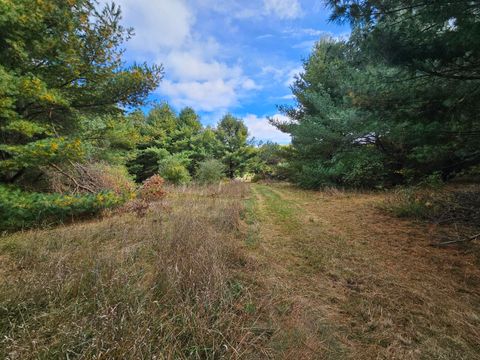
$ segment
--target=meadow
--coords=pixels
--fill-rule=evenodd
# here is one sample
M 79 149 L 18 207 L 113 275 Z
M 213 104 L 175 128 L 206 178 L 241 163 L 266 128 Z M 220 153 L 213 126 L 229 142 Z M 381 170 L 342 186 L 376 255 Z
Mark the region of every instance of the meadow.
M 433 229 L 429 223 L 395 217 L 380 207 L 392 193 L 327 190 L 319 192 L 301 190 L 286 184 L 253 184 L 233 182 L 222 185 L 166 187 L 167 196 L 152 204 L 145 213 L 123 212 L 88 221 L 82 221 L 54 228 L 13 233 L 0 238 L 0 357 L 7 359 L 103 359 L 121 358 L 142 359 L 217 359 L 222 358 L 271 359 L 360 359 L 383 358 L 414 359 L 476 359 L 479 353 L 480 303 L 479 247 L 475 242 L 445 247 L 432 247 L 431 242 L 455 229 L 448 225 Z

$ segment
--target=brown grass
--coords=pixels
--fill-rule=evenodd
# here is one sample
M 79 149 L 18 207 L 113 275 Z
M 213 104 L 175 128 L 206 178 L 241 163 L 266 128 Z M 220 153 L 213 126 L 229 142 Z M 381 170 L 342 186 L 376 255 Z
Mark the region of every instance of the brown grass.
M 386 194 L 329 190 L 322 192 L 302 191 L 286 185 L 232 183 L 227 185 L 166 187 L 167 197 L 151 206 L 143 218 L 125 214 L 94 222 L 63 227 L 52 230 L 17 233 L 0 239 L 0 358 L 13 359 L 93 359 L 213 359 L 224 358 L 266 359 L 478 359 L 480 354 L 480 257 L 478 242 L 437 249 L 429 245 L 444 233 L 455 231 L 450 223 L 431 227 L 429 223 L 396 218 L 378 208 Z
M 433 229 L 427 224 L 397 219 L 378 210 L 378 204 L 383 201 L 385 194 L 354 193 L 333 191 L 323 192 L 301 191 L 290 187 L 256 185 L 255 190 L 259 204 L 262 224 L 261 247 L 256 253 L 261 271 L 257 276 L 265 301 L 258 307 L 264 314 L 266 322 L 276 329 L 268 343 L 274 358 L 331 359 L 476 359 L 480 356 L 480 267 L 478 244 L 444 249 L 432 248 L 430 244 L 438 234 L 438 228 Z
M 245 184 L 229 184 L 221 187 L 170 189 L 171 193 L 163 202 L 156 203 L 145 217 L 140 219 L 130 214 L 113 217 L 102 221 L 74 225 L 46 231 L 33 231 L 11 235 L 0 240 L 0 358 L 13 359 L 98 358 L 163 359 L 239 357 L 256 349 L 256 337 L 249 329 L 250 317 L 244 306 L 248 293 L 248 285 L 240 281 L 237 273 L 247 265 L 242 253 L 239 226 L 244 197 L 248 191 Z

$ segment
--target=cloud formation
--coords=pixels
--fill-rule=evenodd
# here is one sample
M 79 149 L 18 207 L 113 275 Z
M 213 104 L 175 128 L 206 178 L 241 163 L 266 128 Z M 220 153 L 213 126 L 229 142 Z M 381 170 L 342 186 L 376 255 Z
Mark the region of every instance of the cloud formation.
M 117 0 L 123 11 L 125 25 L 135 27 L 135 36 L 128 45 L 129 54 L 137 61 L 148 61 L 152 58 L 156 59 L 156 63 L 163 64 L 166 72 L 166 77 L 157 92 L 162 97 L 167 97 L 175 107 L 191 106 L 200 111 L 225 111 L 229 108 L 238 104 L 238 100 L 248 91 L 252 91 L 259 88 L 254 80 L 245 75 L 241 67 L 236 64 L 231 65 L 219 59 L 221 46 L 212 36 L 200 34 L 194 31 L 196 20 L 194 14 L 194 1 L 178 0 Z
M 173 48 L 178 47 L 185 43 L 191 36 L 191 28 L 195 21 L 193 14 L 185 1 L 181 0 L 116 0 L 115 3 L 121 7 L 125 25 L 134 27 L 135 35 L 130 41 L 128 45 L 132 50 L 144 53 L 154 53 L 163 48 Z
M 290 142 L 290 136 L 280 131 L 269 123 L 267 117 L 259 117 L 253 114 L 249 114 L 244 117 L 244 121 L 247 126 L 249 130 L 249 135 L 256 138 L 265 141 L 269 141 L 276 142 L 281 144 L 285 144 Z M 281 114 L 276 114 L 271 117 L 285 122 L 288 118 Z
M 300 2 L 297 0 L 264 0 L 264 5 L 266 10 L 268 14 L 274 15 L 281 19 L 295 19 L 300 17 L 304 14 Z
M 307 9 L 321 15 L 315 7 L 319 0 L 114 0 L 122 9 L 124 26 L 134 28 L 135 35 L 126 45 L 126 62 L 142 62 L 162 64 L 165 70 L 165 77 L 157 91 L 152 96 L 154 100 L 170 102 L 177 110 L 188 105 L 197 110 L 205 123 L 212 124 L 229 111 L 240 117 L 244 114 L 253 135 L 260 139 L 287 142 L 289 137 L 270 126 L 264 114 L 273 113 L 276 105 L 285 101 L 292 102 L 292 95 L 287 95 L 295 74 L 301 71 L 301 61 L 315 40 L 331 33 L 331 26 L 323 29 L 321 22 L 305 16 Z M 109 3 L 113 0 L 99 0 L 101 4 Z

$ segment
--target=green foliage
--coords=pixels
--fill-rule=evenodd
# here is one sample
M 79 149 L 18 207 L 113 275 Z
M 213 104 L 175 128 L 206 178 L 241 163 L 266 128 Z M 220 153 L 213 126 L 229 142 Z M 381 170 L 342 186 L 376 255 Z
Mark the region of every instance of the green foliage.
M 130 173 L 134 175 L 137 182 L 142 182 L 147 179 L 158 173 L 159 167 L 159 163 L 164 159 L 170 156 L 170 153 L 166 150 L 162 148 L 154 147 L 146 147 L 148 148 L 138 150 L 136 155 L 131 161 L 127 163 L 128 168 Z
M 227 113 L 220 121 L 216 130 L 216 135 L 221 145 L 221 153 L 222 161 L 226 167 L 226 173 L 229 178 L 233 178 L 238 175 L 242 176 L 247 167 L 248 160 L 254 156 L 254 150 L 247 144 L 248 130 L 243 121 Z
M 270 142 L 266 142 L 258 147 L 255 152 L 255 156 L 250 159 L 248 163 L 248 172 L 253 173 L 254 175 L 254 181 L 265 179 L 276 179 L 281 180 L 286 178 L 286 174 L 283 172 L 282 165 L 285 162 L 288 146 L 283 146 Z
M 25 172 L 49 164 L 58 164 L 89 155 L 85 150 L 93 143 L 78 135 L 86 120 L 94 122 L 101 116 L 122 113 L 122 108 L 142 105 L 150 91 L 156 88 L 162 76 L 161 67 L 134 64 L 127 68 L 121 59 L 123 43 L 131 36 L 131 30 L 120 26 L 121 14 L 115 5 L 105 5 L 103 9 L 97 10 L 97 2 L 92 0 L 57 1 L 53 0 L 38 1 L 20 0 L 0 3 L 0 117 L 0 181 L 14 183 Z M 116 146 L 132 146 L 121 142 L 128 131 L 119 126 L 113 131 L 111 120 L 102 120 L 105 126 L 100 130 L 108 132 L 109 139 Z M 95 129 L 95 124 L 90 124 L 89 130 Z
M 130 172 L 135 175 L 137 181 L 141 182 L 157 173 L 159 162 L 170 155 L 177 155 L 188 160 L 186 164 L 189 174 L 194 175 L 199 162 L 218 154 L 221 145 L 212 129 L 202 127 L 199 117 L 192 108 L 185 108 L 177 115 L 173 109 L 167 104 L 162 104 L 153 108 L 146 117 L 140 113 L 132 113 L 128 118 L 135 124 L 141 136 L 137 149 L 132 158 L 127 162 Z
M 382 204 L 382 208 L 390 212 L 394 215 L 398 217 L 413 218 L 421 220 L 431 219 L 437 215 L 438 215 L 441 210 L 438 200 L 440 194 L 414 188 L 407 188 L 405 189 L 399 189 L 393 194 Z
M 40 166 L 70 160 L 77 160 L 82 158 L 86 152 L 80 139 L 72 139 L 64 137 L 55 137 L 53 138 L 48 138 L 28 143 L 24 145 L 12 145 L 0 144 L 0 152 L 10 155 L 10 158 L 0 162 L 0 172 L 17 171 L 27 168 Z
M 159 175 L 167 181 L 176 185 L 181 185 L 189 183 L 191 179 L 191 177 L 187 169 L 188 159 L 183 158 L 177 155 L 175 156 L 169 156 L 159 162 Z
M 119 205 L 127 199 L 117 195 L 113 192 L 103 192 L 92 195 L 79 195 L 79 196 L 55 194 L 47 194 L 26 192 L 13 188 L 4 186 L 0 186 L 0 231 L 23 229 L 41 225 L 49 225 L 58 224 L 73 218 L 92 216 L 98 214 L 101 210 Z
M 86 117 L 81 117 L 80 122 L 79 129 L 77 133 L 78 138 L 82 139 L 86 153 L 85 158 L 91 161 L 103 161 L 116 164 L 124 164 L 125 161 L 136 148 L 138 144 L 142 142 L 144 138 L 141 134 L 137 125 L 132 117 L 120 115 L 102 115 L 104 116 Z
M 457 1 L 441 0 L 432 1 L 422 0 L 413 2 L 409 0 L 368 0 L 364 1 L 346 0 L 328 0 L 328 4 L 332 10 L 332 19 L 339 21 L 349 21 L 364 39 L 357 43 L 366 51 L 373 53 L 391 65 L 405 67 L 411 70 L 421 72 L 423 76 L 456 80 L 480 80 L 480 75 L 480 40 L 478 36 L 480 32 L 480 18 L 478 1 L 461 0 Z
M 355 27 L 349 42 L 340 42 L 327 38 L 318 43 L 304 65 L 304 71 L 293 86 L 293 92 L 299 105 L 295 108 L 281 108 L 291 120 L 283 123 L 272 121 L 279 129 L 291 134 L 293 150 L 288 157 L 289 176 L 302 186 L 316 188 L 326 185 L 336 185 L 360 187 L 380 187 L 421 182 L 426 177 L 439 173 L 443 181 L 480 162 L 480 155 L 477 147 L 480 124 L 476 115 L 480 110 L 480 97 L 478 81 L 473 79 L 454 79 L 450 77 L 423 73 L 417 68 L 413 74 L 408 65 L 382 60 L 380 52 L 371 45 L 381 40 L 375 35 L 379 25 L 375 23 L 370 26 L 359 24 Z
M 243 175 L 248 169 L 250 160 L 255 154 L 254 148 L 247 143 L 248 131 L 242 120 L 235 118 L 231 115 L 226 115 L 219 123 L 216 129 L 202 127 L 199 117 L 192 108 L 185 108 L 177 115 L 173 109 L 167 104 L 162 104 L 152 109 L 146 117 L 138 113 L 133 113 L 129 117 L 136 125 L 142 137 L 134 155 L 127 163 L 130 172 L 135 176 L 137 181 L 141 182 L 159 172 L 159 165 L 171 155 L 182 159 L 183 166 L 187 169 L 190 177 L 195 176 L 200 164 L 208 159 L 217 158 L 221 160 L 225 167 L 225 171 L 230 178 Z M 166 175 L 165 180 L 170 180 Z
M 199 163 L 198 169 L 196 173 L 196 178 L 199 183 L 206 184 L 210 184 L 219 183 L 225 176 L 225 167 L 221 161 L 214 159 L 209 159 Z

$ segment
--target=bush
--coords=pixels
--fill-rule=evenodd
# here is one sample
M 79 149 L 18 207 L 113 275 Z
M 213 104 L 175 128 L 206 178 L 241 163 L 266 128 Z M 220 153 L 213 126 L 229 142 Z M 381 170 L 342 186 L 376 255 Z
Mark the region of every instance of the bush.
M 401 189 L 397 190 L 386 199 L 382 205 L 384 209 L 399 217 L 406 217 L 438 223 L 447 223 L 460 222 L 474 226 L 480 226 L 480 213 L 478 210 L 480 207 L 480 188 L 473 186 L 459 189 L 420 187 Z
M 85 195 L 71 195 L 31 193 L 8 187 L 0 186 L 0 231 L 23 229 L 44 225 L 49 225 L 58 224 L 68 219 L 79 217 L 92 216 L 98 214 L 101 210 L 119 205 L 126 200 L 124 197 L 119 196 L 113 192 L 101 192 L 97 194 Z
M 408 188 L 404 189 L 398 189 L 386 199 L 382 206 L 386 210 L 398 217 L 414 218 L 423 220 L 432 219 L 439 212 L 438 203 L 438 199 L 441 195 L 412 188 Z
M 139 190 L 138 195 L 139 198 L 148 202 L 157 201 L 164 197 L 165 193 L 163 186 L 164 184 L 164 179 L 158 175 L 154 175 L 143 182 L 142 186 Z
M 178 157 L 174 156 L 170 156 L 165 159 L 159 162 L 159 174 L 167 181 L 176 185 L 180 185 L 189 183 L 191 179 L 190 175 L 185 164 L 184 160 Z
M 121 165 L 114 166 L 103 163 L 91 164 L 92 170 L 98 179 L 96 191 L 111 191 L 120 196 L 124 196 L 128 197 L 136 192 L 136 186 L 134 181 L 125 166 L 119 166 Z
M 202 184 L 211 184 L 220 182 L 225 176 L 225 167 L 221 161 L 214 159 L 210 159 L 204 161 L 199 164 L 196 175 L 198 182 Z

